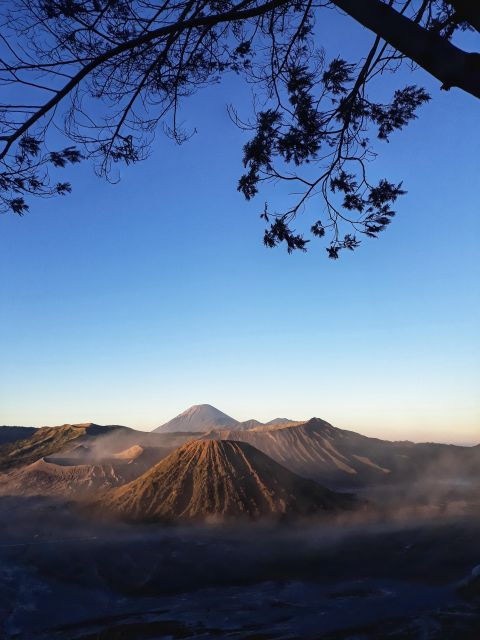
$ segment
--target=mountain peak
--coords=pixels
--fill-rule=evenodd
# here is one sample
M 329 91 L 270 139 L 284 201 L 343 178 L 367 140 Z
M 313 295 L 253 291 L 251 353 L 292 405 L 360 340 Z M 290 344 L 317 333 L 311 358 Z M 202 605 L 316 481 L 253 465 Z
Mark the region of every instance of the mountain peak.
M 306 427 L 307 426 L 315 426 L 316 428 L 320 428 L 331 429 L 337 431 L 339 431 L 339 429 L 326 421 L 320 418 L 314 417 L 312 417 L 304 423 Z
M 212 405 L 204 403 L 206 404 L 197 404 L 193 405 L 180 414 L 185 416 L 190 415 L 223 415 L 221 416 L 227 415 L 222 412 L 216 408 Z
M 265 425 L 266 426 L 278 424 L 289 424 L 297 421 L 294 421 L 288 418 L 275 418 L 271 420 L 268 420 L 270 421 L 264 423 Z
M 223 429 L 234 428 L 238 423 L 238 421 L 209 404 L 198 404 L 190 407 L 168 422 L 155 429 L 154 432 L 203 432 L 215 429 Z

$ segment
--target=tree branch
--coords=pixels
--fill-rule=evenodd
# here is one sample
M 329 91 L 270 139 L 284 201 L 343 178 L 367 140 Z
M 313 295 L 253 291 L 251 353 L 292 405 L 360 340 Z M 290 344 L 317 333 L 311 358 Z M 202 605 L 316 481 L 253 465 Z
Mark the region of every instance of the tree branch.
M 380 36 L 392 46 L 412 60 L 442 83 L 442 89 L 448 90 L 452 87 L 457 87 L 480 99 L 480 54 L 465 52 L 437 34 L 428 31 L 399 13 L 394 9 L 378 0 L 331 0 L 334 4 L 364 26 Z
M 15 130 L 13 134 L 0 137 L 6 143 L 0 154 L 0 160 L 5 157 L 14 142 L 20 138 L 28 129 L 55 107 L 95 69 L 118 55 L 171 33 L 201 26 L 208 26 L 212 27 L 223 22 L 236 22 L 261 15 L 269 11 L 288 3 L 291 0 L 271 0 L 266 3 L 250 9 L 240 10 L 247 2 L 241 2 L 234 8 L 224 13 L 208 16 L 202 16 L 174 23 L 170 25 L 158 28 L 127 41 L 116 47 L 109 49 L 89 62 L 76 74 L 48 101 L 34 114 Z
M 480 32 L 480 5 L 472 0 L 449 0 L 449 4 L 452 5 L 457 13 L 459 18 L 468 22 L 473 27 Z

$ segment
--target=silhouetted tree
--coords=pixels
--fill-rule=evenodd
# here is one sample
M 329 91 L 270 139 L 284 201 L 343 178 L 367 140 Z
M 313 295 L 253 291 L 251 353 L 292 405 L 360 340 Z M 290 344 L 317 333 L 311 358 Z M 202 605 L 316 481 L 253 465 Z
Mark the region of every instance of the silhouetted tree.
M 478 98 L 480 94 L 480 54 L 464 52 L 451 41 L 462 30 L 480 31 L 480 4 L 471 0 L 87 0 L 11 0 L 4 11 L 1 39 L 0 81 L 9 94 L 0 106 L 0 198 L 3 209 L 21 215 L 28 210 L 26 195 L 64 194 L 71 190 L 68 182 L 53 183 L 49 177 L 49 166 L 60 167 L 93 157 L 98 173 L 109 178 L 114 163 L 133 163 L 145 158 L 158 126 L 180 143 L 189 136 L 179 124 L 179 102 L 201 87 L 216 82 L 223 73 L 235 72 L 254 84 L 256 95 L 253 120 L 245 123 L 232 105 L 229 113 L 236 124 L 252 132 L 243 150 L 244 172 L 237 187 L 250 200 L 265 180 L 288 181 L 297 187 L 296 201 L 283 211 L 262 211 L 266 224 L 264 242 L 269 248 L 285 242 L 288 251 L 305 250 L 308 240 L 291 226 L 312 196 L 319 195 L 324 203 L 321 219 L 312 218 L 311 236 L 326 238 L 328 257 L 337 258 L 342 249 L 356 249 L 362 236 L 376 237 L 391 222 L 395 200 L 404 193 L 402 186 L 385 179 L 371 184 L 367 174 L 367 161 L 376 155 L 370 137 L 386 140 L 416 117 L 417 109 L 430 98 L 424 89 L 414 85 L 400 86 L 386 103 L 377 98 L 371 81 L 388 72 L 396 72 L 404 62 L 415 63 L 439 80 L 443 89 L 458 87 Z M 371 46 L 360 61 L 343 60 L 340 33 L 338 51 L 328 58 L 316 36 L 315 21 L 331 9 L 343 12 L 374 33 Z M 67 147 L 50 151 L 53 129 L 67 136 Z

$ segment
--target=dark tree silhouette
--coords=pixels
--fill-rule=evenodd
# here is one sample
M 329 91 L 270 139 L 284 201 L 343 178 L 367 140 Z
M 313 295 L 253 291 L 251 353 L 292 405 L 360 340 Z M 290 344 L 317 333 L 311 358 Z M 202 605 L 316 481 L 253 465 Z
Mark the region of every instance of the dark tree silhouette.
M 287 181 L 295 186 L 296 197 L 283 211 L 262 210 L 266 225 L 264 241 L 269 248 L 285 242 L 288 251 L 304 250 L 309 239 L 293 230 L 294 221 L 313 196 L 320 196 L 322 216 L 311 217 L 311 236 L 326 239 L 328 256 L 336 259 L 342 249 L 355 249 L 363 236 L 376 237 L 391 222 L 395 200 L 404 193 L 402 186 L 385 178 L 372 184 L 367 175 L 368 161 L 376 156 L 371 137 L 386 140 L 416 117 L 417 110 L 430 96 L 417 85 L 399 86 L 386 104 L 375 97 L 382 74 L 395 72 L 405 63 L 415 63 L 439 80 L 443 89 L 458 88 L 480 98 L 480 54 L 465 52 L 454 44 L 455 35 L 464 30 L 480 31 L 480 4 L 471 0 L 98 0 L 10 0 L 4 9 L 0 48 L 0 81 L 8 95 L 0 105 L 0 203 L 2 210 L 22 215 L 28 210 L 27 195 L 48 196 L 70 192 L 69 182 L 55 182 L 49 177 L 50 167 L 61 167 L 92 157 L 99 174 L 111 179 L 114 163 L 134 163 L 146 157 L 158 126 L 180 143 L 188 137 L 179 120 L 180 101 L 201 87 L 217 82 L 223 73 L 236 73 L 254 85 L 256 96 L 252 121 L 244 121 L 232 105 L 229 112 L 234 123 L 252 132 L 243 150 L 244 172 L 237 187 L 248 200 L 255 196 L 263 180 Z M 372 31 L 372 45 L 360 61 L 342 59 L 341 46 L 328 58 L 316 36 L 315 21 L 331 9 L 339 11 Z M 65 148 L 50 150 L 51 143 L 60 133 L 66 138 Z

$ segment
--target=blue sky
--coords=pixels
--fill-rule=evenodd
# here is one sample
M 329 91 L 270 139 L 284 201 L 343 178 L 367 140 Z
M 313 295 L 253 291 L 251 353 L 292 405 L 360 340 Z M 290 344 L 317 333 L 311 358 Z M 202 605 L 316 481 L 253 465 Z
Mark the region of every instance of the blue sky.
M 285 193 L 271 185 L 249 204 L 236 191 L 244 134 L 230 124 L 224 105 L 233 100 L 248 112 L 249 93 L 234 77 L 190 99 L 184 109 L 185 120 L 199 132 L 181 148 L 160 135 L 148 161 L 121 171 L 121 182 L 115 186 L 96 178 L 87 163 L 70 174 L 75 192 L 67 198 L 33 202 L 31 212 L 23 218 L 1 216 L 0 282 L 2 351 L 0 379 L 0 424 L 54 424 L 90 421 L 121 424 L 148 429 L 159 425 L 192 404 L 208 402 L 239 419 L 285 417 L 302 419 L 317 415 L 339 426 L 382 437 L 471 443 L 480 441 L 479 235 L 478 198 L 479 167 L 478 106 L 474 99 L 458 91 L 444 92 L 420 71 L 414 77 L 430 89 L 434 100 L 422 110 L 421 118 L 384 145 L 371 172 L 404 181 L 408 194 L 399 202 L 398 215 L 390 229 L 378 240 L 366 241 L 358 251 L 335 262 L 327 260 L 323 246 L 312 244 L 309 253 L 288 256 L 283 249 L 269 250 L 262 247 L 262 223 L 258 216 L 265 200 L 280 204 Z M 339 53 L 332 29 L 322 34 L 329 56 Z M 370 36 L 351 24 L 353 48 Z

